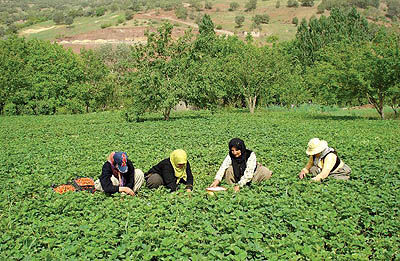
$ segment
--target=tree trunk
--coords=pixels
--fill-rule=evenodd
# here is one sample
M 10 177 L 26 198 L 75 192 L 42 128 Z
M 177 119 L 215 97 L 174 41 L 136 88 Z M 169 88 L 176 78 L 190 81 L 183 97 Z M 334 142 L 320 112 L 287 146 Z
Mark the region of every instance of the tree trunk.
M 385 119 L 384 115 L 383 106 L 383 100 L 384 100 L 382 95 L 380 94 L 378 94 L 379 98 L 379 101 L 378 101 L 373 97 L 368 94 L 367 93 L 367 97 L 370 103 L 374 106 L 381 118 L 381 119 Z
M 170 118 L 170 116 L 171 108 L 165 108 L 164 111 L 163 116 L 164 114 L 164 120 L 169 120 Z
M 251 113 L 253 114 L 255 110 L 257 96 L 255 95 L 254 97 L 250 97 L 249 96 L 248 101 L 250 112 Z
M 394 105 L 391 105 L 391 107 L 395 114 L 395 118 L 397 118 L 398 112 Z

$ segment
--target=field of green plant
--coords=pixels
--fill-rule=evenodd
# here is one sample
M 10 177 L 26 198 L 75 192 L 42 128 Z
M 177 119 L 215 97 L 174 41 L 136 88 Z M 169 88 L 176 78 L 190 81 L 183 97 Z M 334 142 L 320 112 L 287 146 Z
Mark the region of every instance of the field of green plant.
M 261 110 L 251 115 L 245 111 L 222 111 L 213 115 L 205 111 L 173 113 L 170 122 L 159 120 L 159 115 L 147 117 L 142 123 L 126 123 L 119 111 L 77 115 L 0 117 L 0 140 L 2 159 L 0 166 L 0 260 L 64 260 L 68 259 L 89 260 L 105 259 L 114 260 L 253 260 L 400 260 L 400 174 L 400 129 L 398 120 L 381 120 L 346 114 Z M 187 151 L 195 178 L 194 190 L 190 197 L 184 190 L 171 194 L 163 188 L 153 191 L 143 187 L 135 198 L 118 194 L 110 198 L 101 193 L 71 192 L 60 195 L 53 192 L 50 185 L 65 183 L 78 176 L 98 177 L 108 154 L 116 150 L 126 151 L 136 167 L 146 171 L 178 147 Z M 248 148 L 254 150 L 259 161 L 274 171 L 272 178 L 263 184 L 245 188 L 237 194 L 232 189 L 210 197 L 204 189 L 211 183 L 218 168 L 228 151 L 228 142 L 233 136 L 244 139 Z M 352 169 L 352 179 L 348 182 L 329 180 L 318 184 L 296 178 L 307 159 L 305 152 L 308 140 L 313 137 L 325 138 Z

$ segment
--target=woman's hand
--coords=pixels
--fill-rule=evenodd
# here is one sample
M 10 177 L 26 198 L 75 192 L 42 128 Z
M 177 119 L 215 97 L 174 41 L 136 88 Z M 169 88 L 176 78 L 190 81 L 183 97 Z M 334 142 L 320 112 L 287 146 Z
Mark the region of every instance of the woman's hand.
M 120 187 L 119 190 L 119 192 L 124 192 L 129 195 L 134 196 L 135 196 L 135 194 L 133 190 L 131 188 L 127 187 Z
M 217 187 L 219 185 L 220 181 L 216 179 L 217 180 L 213 180 L 215 181 L 209 186 L 212 187 Z
M 234 190 L 235 192 L 239 192 L 240 191 L 240 187 L 237 185 L 238 186 L 234 186 Z
M 299 174 L 300 175 L 298 175 L 300 179 L 304 179 L 302 178 L 306 177 L 306 175 L 310 172 L 305 168 L 303 168 Z

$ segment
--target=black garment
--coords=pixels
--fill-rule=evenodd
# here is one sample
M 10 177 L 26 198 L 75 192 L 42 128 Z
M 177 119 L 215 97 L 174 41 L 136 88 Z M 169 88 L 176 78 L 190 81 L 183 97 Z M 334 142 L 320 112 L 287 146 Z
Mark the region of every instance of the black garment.
M 321 159 L 322 161 L 331 153 L 335 154 L 337 157 L 335 164 L 331 170 L 329 171 L 332 172 L 337 169 L 337 168 L 340 164 L 340 160 L 336 151 L 334 151 L 336 150 L 332 151 L 328 153 L 322 158 Z M 315 155 L 313 155 L 313 162 L 315 159 Z
M 245 169 L 246 171 L 247 161 L 249 157 L 252 152 L 253 151 L 246 149 L 244 142 L 244 141 L 238 138 L 233 138 L 229 143 L 229 154 L 231 158 L 233 170 L 234 172 L 235 181 L 236 183 L 240 181 L 241 178 L 244 174 Z M 240 156 L 236 158 L 232 153 L 232 147 L 235 147 L 236 149 L 241 151 L 241 155 Z
M 113 176 L 113 172 L 112 170 L 111 163 L 107 161 L 108 162 L 105 162 L 102 169 L 102 173 L 99 179 L 102 187 L 105 193 L 109 193 L 111 194 L 115 193 L 119 191 L 119 187 L 118 186 L 114 186 L 111 181 L 111 177 Z M 133 189 L 135 177 L 134 176 L 134 167 L 131 161 L 128 158 L 127 162 L 128 170 L 126 173 L 120 173 L 123 178 L 124 176 L 125 182 L 124 186 Z
M 156 165 L 152 167 L 149 171 L 145 173 L 145 175 L 146 183 L 149 176 L 149 174 L 155 173 L 159 174 L 162 178 L 165 186 L 171 190 L 171 192 L 176 191 L 178 186 L 177 181 L 177 177 L 175 176 L 175 172 L 173 167 L 170 161 L 170 158 L 166 158 L 160 162 Z M 180 183 L 186 184 L 186 189 L 188 189 L 192 190 L 193 184 L 193 177 L 190 166 L 189 162 L 187 162 L 186 167 L 187 180 L 185 181 L 181 178 Z

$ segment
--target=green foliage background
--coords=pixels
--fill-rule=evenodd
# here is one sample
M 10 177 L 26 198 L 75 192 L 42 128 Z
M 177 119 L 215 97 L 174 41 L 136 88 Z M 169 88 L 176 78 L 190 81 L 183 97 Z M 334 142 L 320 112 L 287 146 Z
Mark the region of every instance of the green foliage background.
M 399 246 L 400 166 L 398 159 L 400 130 L 396 120 L 381 121 L 360 117 L 353 113 L 298 111 L 285 112 L 280 109 L 256 112 L 250 115 L 242 111 L 220 112 L 213 115 L 205 111 L 180 113 L 173 113 L 170 122 L 161 121 L 157 115 L 148 115 L 142 123 L 126 123 L 121 114 L 111 112 L 75 115 L 1 117 L 0 122 L 0 145 L 3 158 L 0 168 L 0 259 L 130 259 L 194 260 L 215 259 L 239 260 L 326 259 L 345 260 L 354 259 L 395 260 L 400 258 Z M 72 192 L 61 195 L 54 193 L 49 186 L 67 182 L 78 176 L 98 177 L 109 151 L 125 150 L 136 166 L 144 171 L 166 157 L 175 148 L 182 148 L 187 151 L 195 178 L 194 192 L 190 198 L 183 190 L 173 195 L 163 189 L 151 191 L 143 187 L 135 198 L 119 195 L 108 197 L 101 193 Z M 236 194 L 230 190 L 210 198 L 204 190 L 212 181 L 219 166 L 228 152 L 227 142 L 234 137 L 240 137 L 245 140 L 247 147 L 255 151 L 258 161 L 274 171 L 272 178 L 263 184 L 245 188 Z M 305 151 L 308 140 L 313 137 L 325 138 L 338 151 L 340 156 L 353 169 L 351 181 L 345 182 L 330 180 L 319 184 L 297 179 L 297 174 L 307 161 Z

